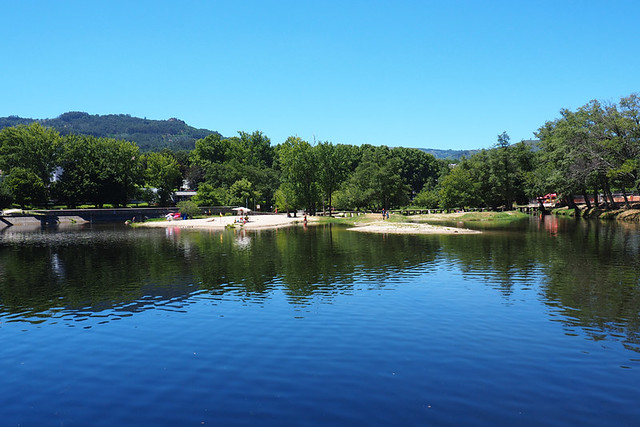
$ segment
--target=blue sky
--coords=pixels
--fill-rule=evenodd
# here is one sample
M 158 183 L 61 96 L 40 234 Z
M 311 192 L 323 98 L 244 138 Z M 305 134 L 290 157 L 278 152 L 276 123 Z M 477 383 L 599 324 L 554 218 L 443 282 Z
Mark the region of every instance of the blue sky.
M 0 43 L 4 59 L 0 63 L 0 115 L 51 119 L 67 111 L 85 111 L 91 114 L 121 113 L 153 119 L 180 118 L 192 126 L 216 130 L 227 136 L 260 130 L 276 144 L 294 134 L 308 141 L 449 149 L 491 148 L 500 132 L 507 131 L 513 142 L 533 138 L 533 132 L 548 120 L 556 118 L 561 108 L 575 109 L 592 99 L 614 102 L 640 89 L 640 1 L 328 1 L 73 1 L 27 0 L 18 2 L 3 1 Z

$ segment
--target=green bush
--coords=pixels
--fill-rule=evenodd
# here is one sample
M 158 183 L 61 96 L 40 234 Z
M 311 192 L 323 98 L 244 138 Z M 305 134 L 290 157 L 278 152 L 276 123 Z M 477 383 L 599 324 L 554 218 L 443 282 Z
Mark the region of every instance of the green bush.
M 181 215 L 187 215 L 187 217 L 193 217 L 201 214 L 201 210 L 200 210 L 195 202 L 189 200 L 185 201 L 177 202 L 177 206 Z

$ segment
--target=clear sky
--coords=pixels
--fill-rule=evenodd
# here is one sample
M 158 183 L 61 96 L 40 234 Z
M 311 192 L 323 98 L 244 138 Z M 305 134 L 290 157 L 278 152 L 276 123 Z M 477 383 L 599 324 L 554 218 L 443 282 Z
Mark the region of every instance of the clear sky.
M 489 148 L 496 143 L 497 135 L 506 130 L 513 142 L 533 138 L 533 132 L 546 121 L 557 118 L 560 108 L 577 108 L 592 99 L 614 102 L 640 89 L 640 0 L 466 1 L 357 1 L 341 0 L 171 1 L 1 0 L 0 41 L 0 115 L 50 119 L 70 110 L 97 114 L 122 113 L 152 119 L 180 118 L 192 126 L 216 130 L 226 136 L 261 130 L 277 145 L 293 134 L 309 141 L 449 149 Z

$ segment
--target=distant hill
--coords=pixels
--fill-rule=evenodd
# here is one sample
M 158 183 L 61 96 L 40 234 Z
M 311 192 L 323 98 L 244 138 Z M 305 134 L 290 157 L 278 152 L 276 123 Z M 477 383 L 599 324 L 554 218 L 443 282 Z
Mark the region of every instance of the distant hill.
M 218 132 L 205 129 L 197 129 L 176 118 L 171 118 L 167 120 L 152 120 L 134 117 L 125 114 L 91 115 L 85 112 L 67 112 L 54 119 L 41 119 L 23 118 L 16 116 L 0 117 L 0 129 L 22 124 L 26 125 L 37 122 L 44 126 L 53 127 L 62 135 L 73 134 L 90 135 L 98 137 L 107 137 L 135 142 L 140 147 L 141 151 L 159 151 L 166 148 L 173 150 L 191 150 L 195 148 L 195 141 L 211 134 L 219 134 Z M 464 156 L 468 158 L 481 150 L 462 150 L 420 149 L 439 159 L 445 159 L 458 160 Z M 535 146 L 537 141 L 524 141 Z
M 432 155 L 438 159 L 445 159 L 460 160 L 463 156 L 468 158 L 481 150 L 453 150 L 449 149 L 445 150 L 437 149 L 424 149 L 424 148 L 420 150 Z
M 140 147 L 141 151 L 157 151 L 167 148 L 174 150 L 192 150 L 195 146 L 195 141 L 217 132 L 204 129 L 197 129 L 188 125 L 184 121 L 174 118 L 166 120 L 149 120 L 145 118 L 138 118 L 123 114 L 115 115 L 93 115 L 83 112 L 67 112 L 54 119 L 35 119 L 12 116 L 0 118 L 0 129 L 21 124 L 27 125 L 34 122 L 54 128 L 63 135 L 72 134 L 92 135 L 98 137 L 107 137 L 135 142 Z
M 427 153 L 431 154 L 438 159 L 442 159 L 459 160 L 463 157 L 469 158 L 473 155 L 481 151 L 482 150 L 454 150 L 426 149 L 422 148 L 421 150 Z M 519 141 L 530 147 L 534 152 L 539 150 L 539 140 L 523 140 Z

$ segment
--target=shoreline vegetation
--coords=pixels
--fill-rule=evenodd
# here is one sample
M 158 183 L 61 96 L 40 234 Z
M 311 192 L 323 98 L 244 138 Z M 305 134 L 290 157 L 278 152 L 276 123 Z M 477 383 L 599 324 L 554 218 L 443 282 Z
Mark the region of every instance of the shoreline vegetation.
M 593 219 L 612 220 L 632 222 L 640 222 L 640 208 L 624 209 L 614 209 L 588 208 L 585 206 L 579 206 L 574 209 L 567 207 L 551 209 L 550 211 L 552 215 L 567 217 L 579 217 L 587 219 Z

